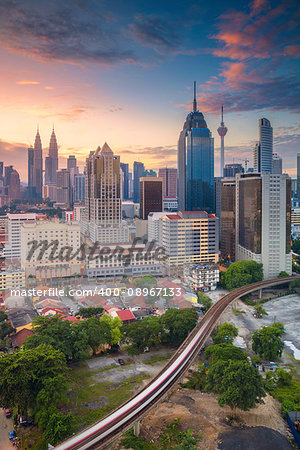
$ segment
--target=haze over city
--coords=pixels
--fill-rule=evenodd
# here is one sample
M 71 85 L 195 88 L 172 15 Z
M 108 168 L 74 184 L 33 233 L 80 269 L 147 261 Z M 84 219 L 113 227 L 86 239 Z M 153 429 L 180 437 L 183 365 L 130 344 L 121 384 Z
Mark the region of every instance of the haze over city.
M 45 154 L 47 154 L 51 131 L 54 125 L 59 146 L 60 166 L 65 167 L 67 155 L 74 154 L 82 167 L 89 152 L 106 141 L 123 162 L 143 161 L 147 167 L 156 169 L 164 166 L 177 167 L 177 141 L 186 113 L 191 110 L 193 96 L 192 89 L 193 79 L 197 80 L 198 109 L 202 112 L 215 139 L 215 168 L 218 175 L 220 139 L 216 131 L 220 122 L 220 106 L 224 104 L 225 121 L 228 131 L 225 141 L 225 163 L 239 162 L 247 156 L 252 161 L 253 147 L 258 138 L 258 118 L 268 117 L 274 129 L 274 150 L 283 157 L 284 170 L 292 176 L 296 174 L 296 154 L 300 149 L 299 118 L 299 23 L 300 7 L 295 0 L 282 2 L 259 0 L 252 2 L 215 2 L 213 6 L 206 2 L 133 2 L 129 4 L 118 1 L 97 3 L 93 1 L 41 2 L 16 0 L 9 3 L 0 1 L 0 51 L 2 66 L 0 74 L 1 126 L 0 155 L 5 164 L 13 164 L 20 174 L 22 181 L 27 181 L 27 147 L 33 143 L 38 124 Z

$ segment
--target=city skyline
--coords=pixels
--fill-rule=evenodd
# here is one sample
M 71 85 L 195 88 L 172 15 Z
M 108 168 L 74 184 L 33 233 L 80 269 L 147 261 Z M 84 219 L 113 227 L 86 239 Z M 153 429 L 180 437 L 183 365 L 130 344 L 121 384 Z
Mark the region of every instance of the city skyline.
M 253 146 L 257 140 L 257 121 L 263 117 L 269 118 L 274 130 L 274 151 L 282 156 L 285 170 L 292 176 L 296 176 L 296 155 L 300 144 L 298 71 L 300 48 L 297 38 L 299 8 L 295 0 L 285 2 L 258 0 L 241 3 L 233 0 L 226 4 L 215 2 L 213 11 L 205 3 L 181 2 L 133 2 L 125 8 L 121 1 L 98 5 L 91 2 L 67 2 L 62 6 L 57 2 L 31 0 L 26 3 L 17 0 L 11 4 L 0 4 L 0 52 L 3 63 L 0 88 L 2 129 L 0 144 L 0 158 L 6 164 L 13 164 L 20 174 L 22 181 L 26 180 L 25 166 L 27 149 L 33 142 L 36 127 L 38 123 L 42 141 L 48 145 L 42 148 L 46 156 L 53 122 L 59 143 L 60 167 L 65 167 L 67 157 L 74 153 L 82 169 L 88 153 L 106 140 L 123 162 L 132 165 L 133 161 L 143 161 L 147 167 L 158 169 L 163 166 L 176 167 L 177 140 L 183 119 L 192 108 L 192 80 L 197 79 L 198 109 L 203 112 L 215 140 L 215 175 L 219 172 L 220 143 L 217 134 L 220 107 L 224 103 L 225 121 L 228 131 L 225 142 L 225 163 L 238 162 L 246 157 L 252 157 Z

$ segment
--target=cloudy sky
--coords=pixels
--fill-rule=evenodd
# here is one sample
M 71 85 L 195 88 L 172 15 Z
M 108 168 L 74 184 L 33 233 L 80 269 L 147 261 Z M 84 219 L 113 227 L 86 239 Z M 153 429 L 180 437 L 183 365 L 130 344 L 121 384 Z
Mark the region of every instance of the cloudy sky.
M 273 124 L 275 149 L 284 159 L 284 170 L 295 177 L 296 153 L 300 151 L 300 87 L 299 68 L 300 46 L 300 3 L 296 0 L 256 0 L 252 2 L 230 0 L 226 1 L 154 0 L 48 0 L 0 0 L 0 95 L 1 99 L 0 120 L 0 160 L 14 165 L 26 182 L 27 147 L 33 143 L 37 125 L 39 125 L 44 151 L 46 156 L 53 123 L 60 148 L 60 167 L 65 167 L 68 154 L 75 154 L 82 166 L 89 152 L 107 141 L 115 153 L 120 154 L 122 162 L 144 161 L 147 167 L 155 169 L 165 166 L 176 166 L 176 151 L 178 136 L 186 115 L 191 108 L 193 80 L 197 80 L 198 108 L 203 112 L 215 139 L 216 176 L 219 171 L 219 138 L 217 134 L 220 106 L 224 104 L 226 124 L 229 130 L 226 139 L 226 162 L 239 162 L 248 157 L 252 164 L 252 148 L 258 136 L 258 118 L 267 117 Z

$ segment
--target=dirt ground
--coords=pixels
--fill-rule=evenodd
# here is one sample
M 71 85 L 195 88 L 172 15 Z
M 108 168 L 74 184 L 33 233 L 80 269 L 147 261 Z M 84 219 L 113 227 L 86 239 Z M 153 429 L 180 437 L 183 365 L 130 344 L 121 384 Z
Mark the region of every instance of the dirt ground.
M 198 445 L 198 449 L 213 450 L 217 450 L 222 442 L 222 436 L 230 436 L 230 434 L 242 430 L 245 426 L 250 427 L 266 427 L 269 429 L 277 431 L 285 437 L 290 437 L 288 433 L 284 422 L 280 414 L 280 406 L 278 402 L 269 396 L 264 399 L 265 403 L 248 412 L 238 411 L 240 422 L 238 425 L 229 425 L 225 418 L 233 413 L 230 408 L 226 407 L 220 408 L 217 402 L 216 395 L 204 393 L 183 388 L 179 388 L 156 407 L 142 420 L 141 427 L 141 436 L 159 446 L 160 437 L 166 425 L 179 417 L 181 426 L 183 430 L 192 429 L 197 433 L 202 432 L 202 437 Z M 111 447 L 115 450 L 121 448 L 120 444 L 116 443 Z M 262 449 L 267 447 L 257 447 L 257 450 Z

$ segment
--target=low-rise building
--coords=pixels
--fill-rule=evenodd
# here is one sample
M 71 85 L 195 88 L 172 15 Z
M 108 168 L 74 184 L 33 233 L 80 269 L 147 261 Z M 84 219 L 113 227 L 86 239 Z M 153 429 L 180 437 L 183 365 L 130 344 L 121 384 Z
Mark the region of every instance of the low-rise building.
M 208 262 L 206 263 L 187 265 L 184 269 L 184 279 L 185 283 L 189 285 L 189 287 L 196 291 L 201 290 L 207 290 L 205 289 L 215 290 L 219 281 L 219 268 L 217 264 Z
M 26 283 L 25 278 L 25 271 L 12 271 L 6 270 L 1 272 L 0 273 L 0 290 L 16 289 L 25 287 Z
M 46 221 L 38 223 L 24 223 L 21 228 L 21 266 L 25 271 L 26 277 L 31 275 L 43 279 L 47 278 L 71 276 L 80 272 L 82 264 L 79 250 L 81 242 L 80 233 L 80 226 L 77 222 L 64 223 Z M 35 242 L 36 251 L 32 250 L 34 244 L 31 242 Z

